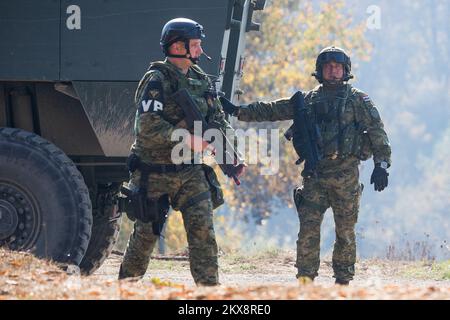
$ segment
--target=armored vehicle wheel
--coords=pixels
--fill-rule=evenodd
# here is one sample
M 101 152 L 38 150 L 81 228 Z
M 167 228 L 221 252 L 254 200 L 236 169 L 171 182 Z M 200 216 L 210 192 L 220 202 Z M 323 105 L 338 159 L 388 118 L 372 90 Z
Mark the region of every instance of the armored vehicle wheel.
M 73 163 L 61 150 L 51 143 L 36 135 L 19 129 L 5 128 L 0 128 L 0 245 L 13 250 L 29 250 L 37 256 L 51 259 L 59 262 L 79 265 L 86 251 L 91 233 L 92 221 L 91 203 L 88 191 L 82 176 Z
M 98 185 L 96 196 L 92 201 L 93 205 L 93 225 L 91 237 L 87 251 L 80 264 L 81 272 L 86 275 L 89 275 L 96 271 L 110 254 L 117 240 L 119 234 L 121 219 L 121 215 L 118 211 L 118 207 L 115 199 L 119 186 L 115 184 L 107 185 Z

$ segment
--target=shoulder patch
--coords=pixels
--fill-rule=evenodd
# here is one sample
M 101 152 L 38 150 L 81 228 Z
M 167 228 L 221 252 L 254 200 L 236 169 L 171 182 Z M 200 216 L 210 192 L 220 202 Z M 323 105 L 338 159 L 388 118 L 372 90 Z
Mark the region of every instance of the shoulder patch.
M 377 120 L 381 120 L 380 114 L 379 113 L 376 107 L 374 107 L 370 109 L 370 114 L 373 119 Z
M 372 103 L 371 99 L 370 98 L 367 94 L 362 94 L 361 96 L 364 102 L 367 102 Z
M 140 114 L 148 112 L 159 112 L 163 111 L 164 105 L 164 96 L 162 84 L 160 81 L 149 81 L 145 89 L 141 100 L 139 101 L 138 112 Z

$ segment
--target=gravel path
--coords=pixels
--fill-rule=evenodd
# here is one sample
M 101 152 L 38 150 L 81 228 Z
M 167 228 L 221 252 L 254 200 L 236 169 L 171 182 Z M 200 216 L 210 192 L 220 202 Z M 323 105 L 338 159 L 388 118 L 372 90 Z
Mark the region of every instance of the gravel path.
M 219 258 L 221 286 L 209 287 L 196 287 L 193 282 L 186 257 L 177 259 L 165 257 L 156 257 L 152 259 L 144 279 L 137 281 L 130 280 L 116 281 L 122 255 L 112 254 L 98 271 L 90 276 L 81 276 L 77 267 L 73 266 L 65 271 L 57 265 L 48 261 L 39 259 L 28 253 L 7 251 L 0 248 L 0 300 L 8 299 L 83 300 L 134 299 L 157 300 L 187 299 L 212 300 L 270 300 L 275 299 L 290 300 L 367 299 L 450 300 L 450 280 L 438 280 L 449 279 L 450 270 L 448 262 L 435 265 L 422 262 L 400 262 L 381 260 L 364 260 L 357 263 L 357 276 L 349 287 L 335 286 L 333 282 L 331 263 L 325 258 L 319 271 L 320 275 L 313 284 L 299 284 L 295 278 L 294 252 L 265 252 L 254 255 L 225 254 Z
M 236 256 L 229 257 L 225 256 L 219 257 L 219 273 L 221 284 L 230 286 L 261 285 L 297 285 L 294 252 L 283 252 L 273 256 L 250 257 Z M 376 260 L 365 260 L 357 262 L 355 279 L 351 282 L 351 286 L 366 287 L 388 285 L 400 285 L 420 287 L 428 287 L 433 286 L 450 288 L 450 280 L 423 279 L 414 275 L 407 271 L 414 267 L 427 268 L 428 266 L 418 262 Z M 152 259 L 144 279 L 158 278 L 162 281 L 168 281 L 189 286 L 194 286 L 187 258 L 179 258 L 175 260 L 157 258 Z M 105 262 L 91 277 L 96 279 L 113 280 L 117 278 L 119 267 L 123 257 L 118 254 L 112 254 Z M 331 262 L 324 259 L 320 267 L 319 274 L 314 283 L 322 286 L 334 286 L 334 281 Z

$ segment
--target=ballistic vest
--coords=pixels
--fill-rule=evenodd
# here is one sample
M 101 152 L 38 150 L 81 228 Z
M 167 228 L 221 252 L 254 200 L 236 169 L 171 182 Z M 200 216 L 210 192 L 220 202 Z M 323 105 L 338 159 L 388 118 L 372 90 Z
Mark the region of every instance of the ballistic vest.
M 207 75 L 196 65 L 190 67 L 186 76 L 177 67 L 170 63 L 165 61 L 158 61 L 152 63 L 144 76 L 140 82 L 136 91 L 135 102 L 138 104 L 148 85 L 151 74 L 156 70 L 160 72 L 164 78 L 161 82 L 163 98 L 160 98 L 164 108 L 156 113 L 165 121 L 177 128 L 182 128 L 186 129 L 184 122 L 184 113 L 180 106 L 178 106 L 172 98 L 173 93 L 183 88 L 187 89 L 193 99 L 207 122 L 212 118 L 219 108 L 219 104 L 218 100 L 215 96 L 212 84 Z M 171 154 L 172 148 L 176 142 L 171 142 L 156 135 L 148 136 L 138 134 L 143 129 L 138 118 L 142 116 L 137 111 L 135 123 L 136 140 L 132 147 L 132 151 L 138 155 L 147 163 L 171 163 Z
M 214 112 L 217 107 L 215 100 L 214 91 L 211 82 L 208 77 L 201 68 L 196 65 L 191 66 L 187 75 L 182 74 L 180 70 L 177 67 L 170 63 L 161 61 L 157 61 L 150 64 L 147 74 L 153 70 L 158 70 L 164 75 L 166 87 L 163 87 L 166 94 L 165 99 L 166 111 L 162 113 L 162 117 L 167 121 L 173 125 L 175 125 L 183 119 L 183 113 L 180 107 L 179 108 L 171 98 L 171 94 L 172 94 L 181 89 L 186 88 L 196 103 L 203 116 L 208 120 L 209 116 Z
M 323 86 L 318 86 L 305 97 L 305 101 L 306 107 L 309 111 L 310 117 L 318 127 L 320 135 L 319 147 L 323 158 L 334 159 L 354 156 L 361 160 L 367 160 L 372 154 L 370 143 L 366 129 L 361 120 L 362 105 L 358 96 L 357 90 L 347 84 L 336 90 L 337 91 L 331 95 L 324 90 Z

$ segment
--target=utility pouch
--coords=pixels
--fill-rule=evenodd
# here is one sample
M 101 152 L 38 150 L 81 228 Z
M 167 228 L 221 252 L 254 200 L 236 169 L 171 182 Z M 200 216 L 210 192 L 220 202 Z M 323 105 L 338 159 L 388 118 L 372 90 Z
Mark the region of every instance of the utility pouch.
M 371 141 L 366 127 L 360 125 L 360 120 L 359 122 L 360 117 L 354 105 L 353 104 L 353 109 L 355 125 L 358 129 L 355 136 L 354 143 L 352 150 L 353 155 L 355 155 L 359 160 L 364 161 L 370 158 L 373 154 L 373 150 Z
M 131 153 L 127 159 L 127 162 L 126 162 L 128 170 L 133 173 L 135 171 L 140 167 L 141 163 L 140 159 L 136 154 L 132 153 Z
M 128 185 L 122 184 L 120 191 L 126 200 L 123 202 L 125 203 L 124 208 L 129 218 L 134 221 L 139 220 L 146 223 L 151 221 L 151 219 L 155 216 L 151 211 L 152 204 L 147 202 L 146 192 L 139 188 L 137 189 L 130 189 Z
M 350 153 L 359 159 L 359 160 L 364 161 L 368 159 L 373 155 L 372 151 L 372 147 L 370 139 L 366 129 L 357 127 L 353 134 L 353 139 L 351 147 Z
M 157 199 L 151 199 L 147 198 L 146 191 L 140 188 L 135 190 L 130 189 L 127 184 L 122 184 L 121 189 L 122 199 L 124 199 L 122 208 L 126 212 L 129 219 L 133 221 L 139 220 L 145 223 L 152 222 L 152 227 L 154 235 L 160 235 L 167 217 L 170 207 L 169 196 L 166 194 Z
M 215 209 L 224 204 L 224 199 L 223 192 L 221 188 L 220 183 L 214 170 L 214 169 L 209 166 L 205 164 L 201 164 L 204 171 L 210 188 L 212 204 L 213 204 L 213 209 Z
M 139 188 L 134 190 L 129 188 L 129 186 L 123 183 L 119 191 L 126 197 L 125 206 L 127 215 L 130 219 L 134 221 L 138 220 L 146 223 L 158 220 L 159 218 L 159 209 L 158 200 L 148 199 L 146 190 Z

